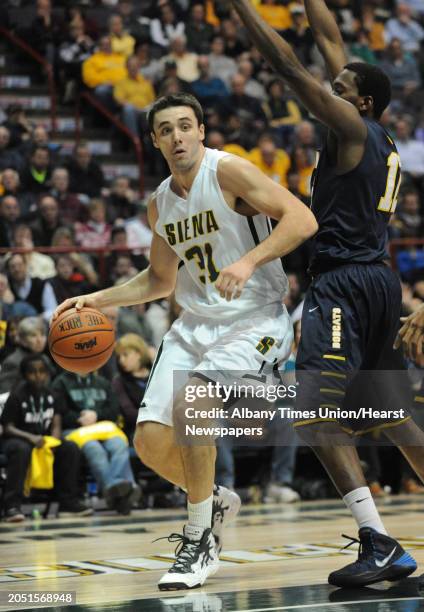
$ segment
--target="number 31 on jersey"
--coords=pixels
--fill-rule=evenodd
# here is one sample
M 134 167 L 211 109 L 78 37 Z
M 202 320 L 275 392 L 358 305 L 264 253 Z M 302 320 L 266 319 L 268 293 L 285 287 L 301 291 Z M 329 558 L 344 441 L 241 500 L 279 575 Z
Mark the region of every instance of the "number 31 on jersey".
M 378 209 L 383 212 L 394 213 L 396 207 L 398 194 L 401 181 L 401 165 L 399 153 L 393 152 L 387 158 L 388 173 L 387 177 L 385 193 L 380 199 Z

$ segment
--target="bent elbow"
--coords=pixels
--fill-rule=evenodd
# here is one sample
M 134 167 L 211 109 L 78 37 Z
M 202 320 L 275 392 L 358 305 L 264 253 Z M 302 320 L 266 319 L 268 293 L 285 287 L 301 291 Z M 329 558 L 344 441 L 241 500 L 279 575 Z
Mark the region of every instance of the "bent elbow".
M 316 234 L 318 230 L 319 226 L 317 221 L 313 213 L 308 210 L 308 214 L 305 217 L 303 221 L 302 226 L 303 240 L 307 240 Z

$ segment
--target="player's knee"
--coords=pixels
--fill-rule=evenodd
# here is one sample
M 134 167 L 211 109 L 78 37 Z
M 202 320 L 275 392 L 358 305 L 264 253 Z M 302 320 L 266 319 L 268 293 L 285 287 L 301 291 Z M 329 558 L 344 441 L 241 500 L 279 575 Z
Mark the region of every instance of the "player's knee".
M 140 460 L 148 467 L 154 468 L 159 458 L 160 452 L 160 447 L 158 443 L 156 432 L 157 426 L 153 423 L 147 422 L 149 423 L 139 423 L 137 426 L 133 441 L 134 447 Z

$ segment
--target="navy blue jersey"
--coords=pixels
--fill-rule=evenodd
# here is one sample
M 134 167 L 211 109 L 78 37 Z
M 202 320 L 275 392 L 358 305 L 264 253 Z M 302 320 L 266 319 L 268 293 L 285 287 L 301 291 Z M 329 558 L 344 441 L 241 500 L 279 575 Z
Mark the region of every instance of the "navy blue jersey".
M 395 145 L 382 126 L 374 120 L 364 119 L 368 133 L 363 156 L 358 166 L 348 173 L 337 175 L 335 166 L 331 161 L 326 144 L 321 154 L 313 179 L 312 208 L 319 224 L 319 229 L 315 238 L 311 266 L 311 271 L 315 273 L 346 263 L 372 263 L 381 261 L 387 258 L 387 228 L 391 215 L 394 211 L 400 183 L 400 160 Z

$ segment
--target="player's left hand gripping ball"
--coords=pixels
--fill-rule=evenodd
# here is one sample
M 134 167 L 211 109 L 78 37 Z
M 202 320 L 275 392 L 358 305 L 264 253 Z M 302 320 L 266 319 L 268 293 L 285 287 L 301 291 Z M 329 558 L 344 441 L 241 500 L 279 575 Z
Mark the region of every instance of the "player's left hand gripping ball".
M 252 275 L 255 270 L 254 265 L 245 259 L 242 259 L 221 270 L 215 285 L 221 296 L 228 301 L 239 298 L 246 283 Z

